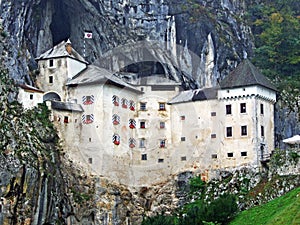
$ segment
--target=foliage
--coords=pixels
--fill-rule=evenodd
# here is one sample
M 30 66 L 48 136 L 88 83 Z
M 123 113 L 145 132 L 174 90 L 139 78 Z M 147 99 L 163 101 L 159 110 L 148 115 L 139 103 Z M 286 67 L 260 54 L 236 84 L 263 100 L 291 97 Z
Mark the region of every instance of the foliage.
M 300 187 L 296 189 L 283 196 L 273 200 L 266 204 L 252 208 L 248 210 L 244 211 L 237 215 L 237 217 L 229 225 L 251 225 L 258 224 L 273 225 L 286 224 L 293 225 L 300 224 L 300 210 L 299 212 L 300 204 Z
M 205 182 L 201 180 L 201 176 L 198 176 L 191 178 L 189 182 L 190 186 L 190 192 L 193 193 L 198 192 L 202 193 L 205 188 L 205 184 L 206 184 Z
M 141 225 L 174 225 L 178 224 L 177 222 L 177 218 L 173 216 L 166 216 L 162 214 L 163 215 L 156 215 L 158 216 L 144 218 Z
M 300 92 L 300 38 L 299 34 L 300 30 L 300 21 L 298 12 L 296 7 L 292 7 L 298 2 L 294 0 L 288 0 L 284 1 L 278 0 L 274 1 L 263 1 L 265 2 L 254 6 L 248 11 L 251 13 L 250 19 L 252 24 L 255 37 L 255 44 L 256 46 L 254 58 L 253 57 L 254 64 L 260 68 L 264 74 L 274 81 L 277 85 L 278 90 L 281 92 L 281 98 L 284 106 L 288 107 L 290 111 L 300 110 L 299 100 Z

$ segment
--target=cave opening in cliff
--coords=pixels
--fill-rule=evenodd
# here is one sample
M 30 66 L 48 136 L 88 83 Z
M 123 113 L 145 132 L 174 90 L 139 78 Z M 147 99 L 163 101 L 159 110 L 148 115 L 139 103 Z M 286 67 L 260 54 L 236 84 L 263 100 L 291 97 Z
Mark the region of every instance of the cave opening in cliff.
M 160 62 L 150 61 L 142 61 L 144 62 L 139 62 L 128 65 L 122 69 L 122 71 L 131 73 L 135 73 L 139 75 L 141 77 L 145 76 L 149 76 L 153 74 L 165 74 L 164 68 Z
M 60 0 L 53 0 L 54 14 L 53 12 L 52 18 L 52 22 L 50 25 L 50 29 L 52 34 L 53 44 L 54 45 L 58 44 L 59 43 L 64 40 L 68 39 L 70 36 L 71 31 L 70 26 L 70 22 L 69 18 L 68 13 L 65 13 L 68 11 L 65 4 Z

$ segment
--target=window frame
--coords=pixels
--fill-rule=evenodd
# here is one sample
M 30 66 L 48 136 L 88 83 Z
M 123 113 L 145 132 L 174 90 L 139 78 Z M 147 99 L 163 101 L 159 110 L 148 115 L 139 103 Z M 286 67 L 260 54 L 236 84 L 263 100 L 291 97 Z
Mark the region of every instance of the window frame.
M 228 138 L 232 138 L 233 136 L 233 127 L 231 126 L 227 127 L 226 128 L 226 137 Z
M 232 105 L 231 104 L 227 104 L 225 107 L 226 113 L 226 115 L 232 115 Z
M 241 125 L 241 136 L 247 136 L 248 134 L 248 130 L 247 125 L 243 125 L 242 127 Z
M 264 115 L 264 104 L 262 102 L 260 105 L 260 114 L 263 115 Z
M 246 103 L 240 103 L 240 113 L 243 114 L 247 113 L 247 110 Z
M 166 111 L 166 103 L 164 102 L 159 102 L 159 111 Z
M 159 147 L 162 148 L 166 148 L 166 139 L 161 139 L 159 143 Z
M 140 102 L 140 110 L 142 111 L 146 111 L 147 109 L 147 103 L 145 102 Z

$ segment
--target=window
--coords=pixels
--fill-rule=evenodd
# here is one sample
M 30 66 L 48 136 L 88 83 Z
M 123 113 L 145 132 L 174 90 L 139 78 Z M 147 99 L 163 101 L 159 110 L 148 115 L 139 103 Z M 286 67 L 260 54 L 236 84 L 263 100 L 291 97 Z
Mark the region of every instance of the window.
M 49 83 L 52 84 L 53 82 L 53 76 L 49 76 Z
M 112 100 L 112 101 L 115 106 L 119 106 L 119 97 L 115 95 L 113 95 Z
M 261 126 L 261 137 L 264 137 L 264 126 Z
M 145 139 L 143 138 L 139 140 L 139 147 L 141 148 L 145 148 Z
M 226 137 L 232 137 L 232 127 L 226 127 Z
M 136 146 L 136 142 L 134 138 L 130 138 L 129 141 L 129 146 L 130 148 L 134 148 Z
M 166 110 L 165 105 L 165 103 L 159 103 L 159 110 L 161 111 L 165 111 Z
M 141 160 L 147 160 L 147 154 L 142 154 L 141 156 Z
M 90 163 L 91 165 L 93 161 L 92 158 L 88 158 L 89 165 Z
M 212 154 L 211 157 L 213 159 L 217 159 L 217 154 Z
M 158 158 L 158 163 L 163 163 L 164 161 L 164 159 L 160 158 L 159 160 Z
M 120 116 L 116 114 L 115 113 L 112 117 L 112 121 L 113 125 L 118 125 L 120 122 Z
M 260 104 L 260 112 L 262 116 L 264 113 L 264 105 L 262 104 Z
M 30 94 L 29 98 L 31 99 L 29 100 L 33 100 L 33 94 Z
M 180 117 L 181 120 L 185 120 L 185 116 L 183 115 L 181 116 Z
M 145 111 L 146 109 L 146 103 L 145 102 L 141 102 L 140 105 L 140 110 Z
M 165 122 L 162 122 L 161 120 L 160 125 L 160 129 L 164 129 L 165 127 Z
M 120 136 L 118 134 L 114 134 L 112 140 L 115 145 L 119 145 L 120 143 Z
M 233 157 L 233 153 L 227 153 L 227 157 Z
M 88 124 L 93 123 L 94 119 L 94 115 L 92 114 L 88 115 L 82 115 L 82 121 L 84 124 Z
M 82 97 L 82 101 L 84 105 L 90 105 L 94 103 L 94 96 L 92 95 L 90 96 L 84 96 Z
M 89 138 L 89 142 L 93 141 L 91 140 L 93 139 Z
M 247 126 L 241 126 L 241 134 L 242 136 L 246 136 L 247 134 Z
M 216 134 L 211 134 L 211 138 L 216 138 Z
M 54 67 L 54 61 L 55 60 L 51 59 L 49 61 L 49 67 Z
M 129 127 L 130 129 L 134 129 L 136 126 L 136 121 L 133 119 L 129 119 Z
M 135 110 L 135 105 L 134 101 L 130 100 L 129 104 L 129 108 L 132 112 L 133 111 Z
M 240 113 L 246 113 L 246 103 L 241 103 L 240 106 Z
M 245 157 L 246 155 L 247 157 L 247 152 L 241 152 L 241 156 Z
M 231 105 L 226 105 L 226 115 L 231 115 L 232 113 L 232 109 Z
M 184 157 L 181 157 L 181 161 L 186 161 L 186 156 L 182 156 Z
M 211 116 L 213 117 L 216 116 L 216 112 L 211 112 Z
M 69 120 L 68 116 L 64 116 L 64 123 L 68 123 L 69 121 Z
M 122 97 L 121 102 L 122 108 L 127 108 L 128 104 L 128 103 L 127 99 L 123 98 Z
M 145 127 L 146 129 L 146 122 L 144 121 L 140 121 L 140 128 L 144 129 Z
M 165 148 L 166 146 L 166 141 L 167 140 L 163 139 L 161 140 L 160 141 L 160 148 Z
M 185 137 L 181 137 L 181 140 L 182 142 L 186 140 Z

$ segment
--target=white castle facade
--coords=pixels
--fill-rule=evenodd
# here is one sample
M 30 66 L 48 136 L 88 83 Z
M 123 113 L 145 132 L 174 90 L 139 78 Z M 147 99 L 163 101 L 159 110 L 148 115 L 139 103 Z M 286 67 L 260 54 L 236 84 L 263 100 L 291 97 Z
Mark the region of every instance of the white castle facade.
M 38 96 L 42 96 L 43 100 L 51 104 L 53 122 L 59 130 L 59 134 L 63 142 L 63 148 L 73 161 L 82 165 L 90 171 L 110 178 L 118 182 L 129 185 L 140 186 L 161 182 L 182 171 L 194 171 L 202 175 L 202 179 L 209 179 L 210 171 L 217 169 L 235 168 L 242 166 L 260 166 L 268 161 L 270 154 L 274 149 L 274 104 L 276 100 L 276 88 L 247 60 L 243 61 L 234 71 L 221 81 L 219 87 L 182 91 L 181 84 L 158 75 L 143 77 L 132 74 L 126 74 L 126 81 L 124 73 L 116 75 L 104 69 L 87 63 L 71 46 L 70 42 L 62 42 L 37 58 L 40 72 L 36 83 L 41 91 L 35 92 Z M 25 102 L 29 99 L 23 96 L 20 101 Z M 33 96 L 29 98 L 34 101 Z

